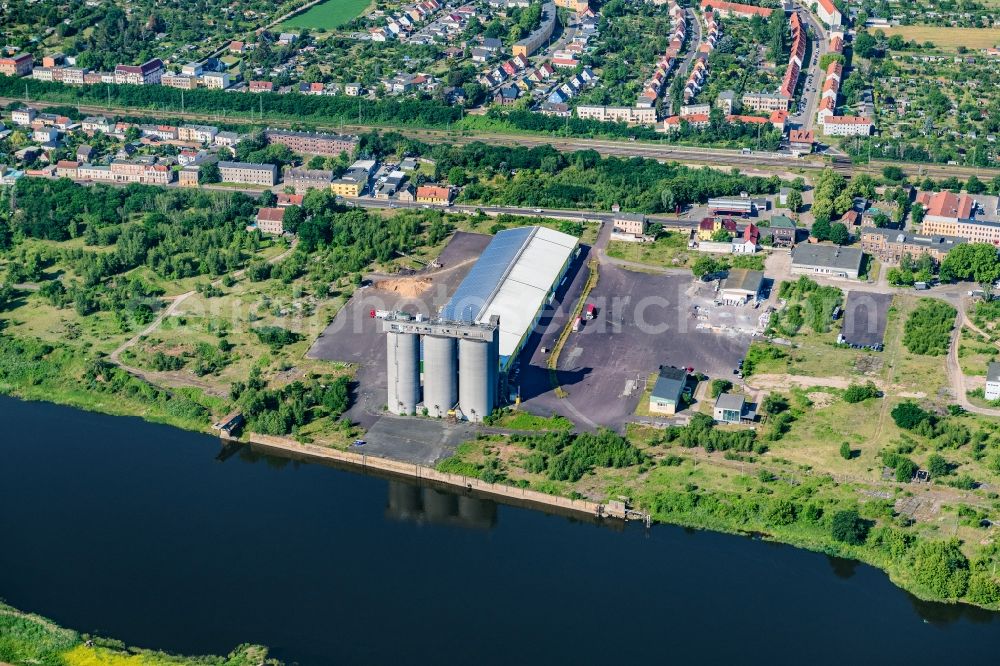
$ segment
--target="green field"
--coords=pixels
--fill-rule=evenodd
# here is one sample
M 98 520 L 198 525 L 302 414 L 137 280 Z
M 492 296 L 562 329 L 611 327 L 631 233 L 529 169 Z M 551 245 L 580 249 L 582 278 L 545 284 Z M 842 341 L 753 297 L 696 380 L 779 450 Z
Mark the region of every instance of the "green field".
M 292 18 L 282 24 L 282 28 L 307 28 L 311 30 L 320 29 L 330 30 L 338 27 L 350 21 L 362 13 L 370 5 L 370 0 L 327 0 L 314 6 L 307 11 Z

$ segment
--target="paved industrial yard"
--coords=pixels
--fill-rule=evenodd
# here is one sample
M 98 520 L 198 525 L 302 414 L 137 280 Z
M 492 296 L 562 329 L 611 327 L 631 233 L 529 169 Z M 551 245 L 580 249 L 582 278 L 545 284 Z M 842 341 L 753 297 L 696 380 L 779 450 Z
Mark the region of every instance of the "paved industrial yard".
M 431 284 L 427 290 L 417 297 L 378 288 L 378 279 L 375 286 L 359 290 L 318 338 L 307 355 L 312 358 L 353 363 L 359 367 L 356 376 L 358 386 L 356 398 L 346 417 L 368 429 L 378 420 L 387 398 L 386 355 L 385 340 L 378 327 L 378 321 L 370 317 L 370 310 L 399 310 L 430 315 L 444 305 L 493 237 L 487 235 L 457 232 L 438 258 L 441 268 L 418 272 L 406 277 L 414 280 L 429 279 Z
M 548 374 L 545 370 L 546 355 L 534 348 L 531 367 L 523 369 L 521 390 L 525 408 L 539 414 L 561 413 L 584 427 L 598 424 L 620 426 L 630 419 L 640 399 L 647 376 L 662 364 L 689 367 L 712 376 L 729 376 L 748 348 L 752 336 L 732 330 L 721 333 L 698 327 L 699 320 L 692 314 L 693 301 L 687 292 L 692 285 L 691 274 L 654 274 L 633 272 L 605 262 L 601 265 L 599 281 L 588 300 L 597 307 L 597 318 L 585 324 L 580 332 L 572 333 L 560 358 L 558 377 L 570 397 L 560 400 L 550 389 Z M 543 346 L 552 346 L 568 315 L 560 311 L 539 337 Z M 756 318 L 761 311 L 746 307 L 738 314 Z M 579 292 L 575 283 L 565 301 L 571 304 Z M 737 308 L 727 308 L 735 319 Z M 575 282 L 584 282 L 582 271 Z

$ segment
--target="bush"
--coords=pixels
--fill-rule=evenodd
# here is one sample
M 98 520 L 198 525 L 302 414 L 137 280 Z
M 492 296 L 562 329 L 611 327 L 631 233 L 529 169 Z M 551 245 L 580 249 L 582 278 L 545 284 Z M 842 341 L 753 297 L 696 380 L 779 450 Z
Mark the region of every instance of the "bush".
M 870 522 L 862 519 L 856 510 L 842 510 L 833 515 L 831 526 L 831 535 L 835 540 L 852 545 L 862 545 L 866 539 L 871 526 Z
M 724 379 L 714 379 L 711 384 L 711 394 L 713 398 L 717 398 L 722 394 L 730 390 L 733 386 L 731 381 Z
M 296 342 L 301 339 L 301 335 L 277 326 L 266 326 L 253 329 L 260 342 L 268 345 L 273 349 L 277 349 Z
M 925 421 L 931 421 L 932 415 L 921 408 L 913 402 L 903 402 L 894 407 L 891 412 L 892 417 L 897 426 L 905 429 L 912 430 Z
M 899 482 L 909 482 L 914 476 L 919 468 L 914 462 L 904 457 L 900 457 L 895 467 L 895 479 Z
M 783 395 L 772 393 L 767 396 L 763 402 L 764 411 L 769 415 L 776 415 L 786 411 L 789 407 L 788 399 Z
M 954 307 L 940 301 L 928 299 L 921 299 L 920 305 L 911 313 L 905 324 L 903 342 L 907 349 L 914 354 L 937 356 L 946 354 L 950 345 L 951 333 L 954 326 L 954 320 L 957 312 Z
M 872 398 L 879 397 L 881 394 L 877 387 L 874 383 L 870 381 L 863 385 L 857 384 L 850 385 L 844 392 L 843 397 L 846 402 L 851 403 L 857 403 Z
M 949 474 L 951 466 L 949 464 L 943 457 L 936 453 L 932 453 L 928 458 L 927 463 L 927 468 L 932 477 L 943 477 Z
M 917 582 L 941 599 L 955 599 L 964 595 L 969 585 L 969 562 L 961 550 L 957 538 L 946 541 L 924 541 L 917 545 L 914 558 L 914 566 Z

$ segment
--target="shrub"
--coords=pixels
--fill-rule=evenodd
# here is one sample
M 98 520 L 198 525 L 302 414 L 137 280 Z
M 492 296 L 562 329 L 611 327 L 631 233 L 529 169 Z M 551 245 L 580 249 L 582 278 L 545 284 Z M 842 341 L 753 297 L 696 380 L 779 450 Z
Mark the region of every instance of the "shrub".
M 911 313 L 905 324 L 903 342 L 907 349 L 914 354 L 938 356 L 946 354 L 950 343 L 951 332 L 954 326 L 954 320 L 957 312 L 954 307 L 940 301 L 928 299 L 921 299 L 920 305 Z
M 843 397 L 846 402 L 851 403 L 858 403 L 871 398 L 879 397 L 881 394 L 877 387 L 874 383 L 870 381 L 863 385 L 857 384 L 851 384 L 844 392 Z
M 896 425 L 902 428 L 911 430 L 917 427 L 919 424 L 932 418 L 931 414 L 912 402 L 902 402 L 892 409 L 891 415 Z
M 957 538 L 946 541 L 925 541 L 918 544 L 914 556 L 914 566 L 917 582 L 941 599 L 959 598 L 965 594 L 969 583 L 969 562 L 961 550 Z
M 928 458 L 927 463 L 928 470 L 933 477 L 942 477 L 947 475 L 950 471 L 950 466 L 946 460 L 943 457 L 936 453 L 932 453 Z
M 777 415 L 787 410 L 789 406 L 788 399 L 783 395 L 772 393 L 767 396 L 763 402 L 764 411 L 769 415 Z
M 724 379 L 714 379 L 711 384 L 711 394 L 713 398 L 718 398 L 721 394 L 730 390 L 733 386 L 731 381 Z

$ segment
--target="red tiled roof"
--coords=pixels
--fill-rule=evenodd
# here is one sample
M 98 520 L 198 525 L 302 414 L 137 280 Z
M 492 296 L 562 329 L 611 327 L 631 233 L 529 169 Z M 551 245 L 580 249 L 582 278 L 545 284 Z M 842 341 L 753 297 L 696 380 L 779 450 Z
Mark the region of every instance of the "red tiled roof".
M 285 210 L 284 208 L 260 208 L 257 214 L 257 218 L 258 222 L 264 221 L 271 222 L 278 222 L 283 221 Z
M 967 194 L 957 195 L 948 191 L 942 191 L 937 193 L 922 192 L 917 196 L 917 201 L 925 206 L 926 215 L 964 219 L 971 218 L 973 200 Z

